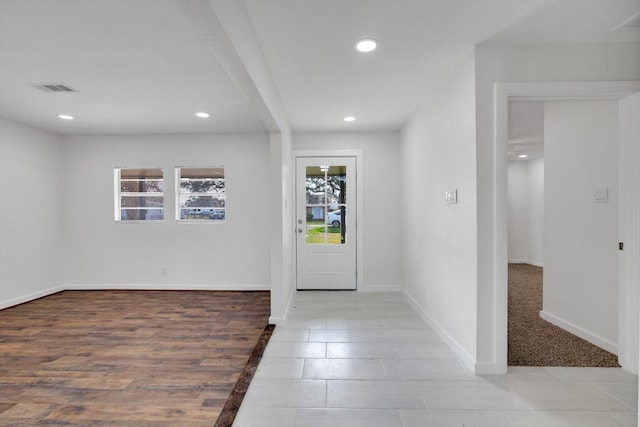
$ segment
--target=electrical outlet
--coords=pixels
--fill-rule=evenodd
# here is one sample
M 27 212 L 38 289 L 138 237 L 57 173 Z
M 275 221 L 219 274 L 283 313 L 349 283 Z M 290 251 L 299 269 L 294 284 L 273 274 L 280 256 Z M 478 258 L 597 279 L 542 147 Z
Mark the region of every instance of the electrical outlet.
M 167 275 L 167 271 L 166 267 L 162 267 L 161 270 L 161 276 L 165 276 Z

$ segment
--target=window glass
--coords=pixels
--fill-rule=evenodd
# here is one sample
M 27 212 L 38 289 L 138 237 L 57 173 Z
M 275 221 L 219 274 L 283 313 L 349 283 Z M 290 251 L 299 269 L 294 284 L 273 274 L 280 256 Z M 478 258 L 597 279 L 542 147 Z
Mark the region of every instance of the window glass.
M 180 221 L 208 222 L 215 221 L 224 221 L 226 217 L 226 187 L 223 167 L 177 167 L 176 172 L 177 193 L 176 218 Z
M 164 219 L 164 193 L 163 170 L 158 168 L 115 168 L 114 175 L 116 191 L 116 198 L 115 221 L 159 221 Z
M 346 166 L 306 166 L 306 199 L 307 233 L 306 243 L 311 245 L 346 244 L 346 214 L 347 196 L 346 191 L 347 173 Z

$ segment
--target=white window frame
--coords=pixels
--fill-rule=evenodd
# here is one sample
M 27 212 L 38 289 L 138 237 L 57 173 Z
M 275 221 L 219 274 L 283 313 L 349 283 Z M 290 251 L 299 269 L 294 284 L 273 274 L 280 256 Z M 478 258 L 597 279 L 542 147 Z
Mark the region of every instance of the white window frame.
M 160 167 L 116 167 L 114 170 L 114 221 L 122 223 L 154 223 L 163 222 L 165 217 L 165 207 L 164 192 L 165 188 L 164 175 L 164 170 Z M 121 184 L 123 180 L 160 181 L 162 185 L 162 192 L 121 192 Z M 122 206 L 122 197 L 158 197 L 162 198 L 162 206 L 158 207 L 135 207 Z M 122 209 L 156 211 L 160 212 L 160 218 L 142 219 L 122 219 Z M 141 177 L 137 178 L 122 178 L 122 171 L 126 170 L 155 171 L 160 171 L 161 178 L 154 177 L 148 178 Z
M 176 221 L 180 223 L 215 224 L 225 223 L 227 217 L 226 194 L 226 179 L 224 166 L 176 166 L 175 170 L 175 215 Z M 196 213 L 190 217 L 182 212 L 184 208 L 181 205 L 181 196 L 190 194 L 208 196 L 222 200 L 222 206 L 196 207 L 192 208 Z M 181 185 L 182 179 L 203 180 L 217 180 L 222 179 L 224 186 L 223 191 L 194 192 L 184 191 Z M 217 173 L 212 173 L 209 177 L 195 178 L 183 178 L 182 170 L 197 170 L 201 173 L 208 169 L 217 170 L 221 170 L 221 176 Z

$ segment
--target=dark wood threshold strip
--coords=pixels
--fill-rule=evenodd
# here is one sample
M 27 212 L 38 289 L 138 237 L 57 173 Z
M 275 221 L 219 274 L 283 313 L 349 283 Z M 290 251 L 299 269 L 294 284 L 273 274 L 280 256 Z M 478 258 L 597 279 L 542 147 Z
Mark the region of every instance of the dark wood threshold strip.
M 238 379 L 217 420 L 214 427 L 231 427 L 234 421 L 238 411 L 267 345 L 276 325 L 267 325 L 264 329 L 252 353 Z

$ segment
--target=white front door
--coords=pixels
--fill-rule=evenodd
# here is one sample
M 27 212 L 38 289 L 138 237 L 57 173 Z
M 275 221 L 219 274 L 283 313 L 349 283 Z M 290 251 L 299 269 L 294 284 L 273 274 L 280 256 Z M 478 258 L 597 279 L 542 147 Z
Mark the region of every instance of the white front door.
M 296 157 L 296 221 L 297 243 L 297 289 L 356 290 L 356 157 Z

